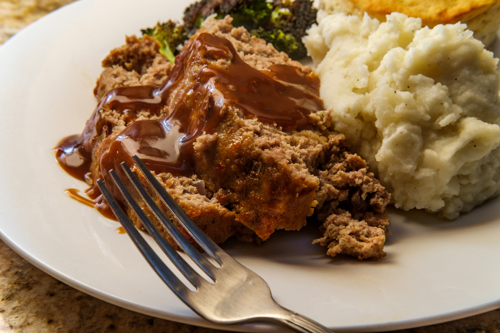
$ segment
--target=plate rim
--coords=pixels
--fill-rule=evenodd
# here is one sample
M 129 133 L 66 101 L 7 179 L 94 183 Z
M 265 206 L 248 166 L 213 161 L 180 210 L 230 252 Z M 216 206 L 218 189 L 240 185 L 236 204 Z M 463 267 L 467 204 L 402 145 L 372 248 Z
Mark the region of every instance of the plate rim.
M 47 265 L 38 258 L 24 249 L 18 242 L 5 232 L 0 223 L 0 238 L 13 250 L 26 260 L 42 271 L 78 290 L 102 300 L 130 310 L 176 322 L 193 325 L 224 330 L 233 330 L 259 332 L 263 331 L 262 327 L 258 325 L 241 325 L 228 327 L 228 326 L 215 324 L 207 321 L 194 314 L 187 316 L 172 315 L 171 317 L 165 316 L 165 313 L 153 315 L 150 313 L 151 309 L 142 308 L 125 300 L 115 298 L 99 290 L 94 289 L 90 286 L 83 284 L 71 277 Z M 394 329 L 402 329 L 426 325 L 430 325 L 463 318 L 500 308 L 500 295 L 497 300 L 458 311 L 421 318 L 391 323 L 382 323 L 375 325 L 369 325 L 342 327 L 334 328 L 343 331 L 366 331 Z M 97 2 L 94 0 L 81 0 L 60 8 L 44 17 L 22 30 L 0 47 L 0 60 L 15 43 L 20 43 L 26 34 L 30 34 L 37 28 L 56 17 L 63 15 L 70 8 L 75 8 L 93 2 Z M 265 331 L 274 331 L 277 329 L 265 325 Z M 129 0 L 130 3 L 135 0 Z

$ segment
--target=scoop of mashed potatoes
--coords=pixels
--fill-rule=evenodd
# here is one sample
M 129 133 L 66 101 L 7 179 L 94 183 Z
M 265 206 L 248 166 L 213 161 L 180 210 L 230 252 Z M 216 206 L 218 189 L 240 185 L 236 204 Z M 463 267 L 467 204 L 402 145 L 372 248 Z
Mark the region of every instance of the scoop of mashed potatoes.
M 444 218 L 453 219 L 500 192 L 500 80 L 497 71 L 497 61 L 463 24 L 439 25 L 433 28 L 422 28 L 421 20 L 396 13 L 387 16 L 387 21 L 383 23 L 366 15 L 362 18 L 343 14 L 328 15 L 321 11 L 318 15 L 318 24 L 312 27 L 304 41 L 321 80 L 320 94 L 329 112 L 328 116 L 335 130 L 344 133 L 355 151 L 368 161 L 371 168 L 392 194 L 392 200 L 396 207 L 408 210 L 415 208 L 437 213 Z

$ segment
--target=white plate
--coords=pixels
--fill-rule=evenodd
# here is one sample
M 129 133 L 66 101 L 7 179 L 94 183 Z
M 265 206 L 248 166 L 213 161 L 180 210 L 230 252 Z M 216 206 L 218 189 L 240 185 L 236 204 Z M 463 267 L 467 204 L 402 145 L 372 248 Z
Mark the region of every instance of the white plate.
M 53 13 L 24 30 L 0 48 L 0 151 L 2 155 L 0 166 L 0 227 L 2 239 L 33 264 L 62 281 L 89 294 L 123 307 L 161 318 L 203 326 L 218 327 L 200 319 L 178 300 L 150 269 L 126 236 L 116 232 L 118 224 L 102 217 L 95 211 L 67 197 L 63 191 L 68 188 L 85 189 L 85 185 L 65 174 L 56 163 L 51 150 L 62 137 L 80 132 L 95 106 L 92 89 L 101 70 L 100 63 L 110 49 L 123 44 L 125 35 L 139 34 L 139 29 L 169 18 L 178 19 L 187 3 L 182 1 L 134 0 L 83 0 L 75 3 Z M 495 199 L 454 222 L 444 222 L 422 213 L 392 212 L 386 259 L 379 262 L 362 262 L 344 258 L 330 259 L 324 256 L 322 247 L 310 245 L 311 239 L 317 235 L 313 227 L 300 232 L 277 233 L 262 247 L 230 242 L 223 247 L 268 281 L 277 301 L 284 306 L 311 317 L 338 331 L 376 331 L 421 326 L 460 318 L 500 307 L 500 240 L 499 200 Z M 251 324 L 242 326 L 218 328 L 235 330 L 270 331 L 269 326 Z

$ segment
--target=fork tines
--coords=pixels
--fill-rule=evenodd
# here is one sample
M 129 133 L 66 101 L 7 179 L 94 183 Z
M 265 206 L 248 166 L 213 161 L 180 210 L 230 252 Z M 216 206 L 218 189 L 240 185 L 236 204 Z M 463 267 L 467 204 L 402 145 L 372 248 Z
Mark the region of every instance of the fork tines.
M 284 308 L 273 300 L 269 286 L 260 276 L 239 263 L 220 248 L 200 230 L 168 193 L 138 157 L 134 156 L 133 160 L 149 185 L 183 228 L 218 265 L 214 265 L 192 245 L 169 219 L 164 211 L 160 209 L 141 182 L 125 163 L 121 165 L 131 184 L 165 229 L 181 248 L 206 275 L 206 279 L 184 260 L 174 248 L 158 230 L 114 171 L 110 171 L 111 178 L 118 187 L 126 201 L 145 227 L 172 262 L 193 286 L 195 290 L 188 288 L 166 265 L 149 245 L 114 198 L 102 180 L 97 181 L 98 185 L 113 211 L 148 262 L 163 280 L 181 300 L 200 316 L 215 323 L 232 324 L 260 320 L 277 322 L 299 332 L 310 333 L 330 332 L 327 328 L 311 319 Z
M 184 285 L 176 276 L 163 262 L 146 241 L 112 195 L 103 181 L 100 178 L 97 182 L 110 207 L 122 224 L 130 237 L 156 272 L 181 299 L 187 290 Z M 204 234 L 175 201 L 138 157 L 134 155 L 133 160 L 149 184 L 154 190 L 174 217 L 199 245 L 207 253 L 220 265 L 223 265 L 219 256 L 223 250 Z M 214 267 L 186 238 L 159 207 L 127 164 L 123 162 L 121 166 L 133 186 L 164 228 L 177 243 L 182 250 L 191 258 L 209 278 L 215 281 Z M 135 199 L 113 169 L 109 173 L 128 204 L 138 216 L 146 229 L 155 240 L 163 251 L 179 270 L 195 288 L 199 288 L 201 277 L 179 254 L 160 232 L 140 207 Z

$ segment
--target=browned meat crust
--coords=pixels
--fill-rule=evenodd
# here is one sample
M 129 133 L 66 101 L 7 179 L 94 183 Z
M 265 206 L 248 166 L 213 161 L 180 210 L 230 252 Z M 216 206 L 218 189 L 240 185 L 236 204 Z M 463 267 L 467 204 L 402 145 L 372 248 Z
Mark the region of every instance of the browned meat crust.
M 157 174 L 157 178 L 187 213 L 211 238 L 220 243 L 233 236 L 248 241 L 257 239 L 266 240 L 276 229 L 297 230 L 305 225 L 308 217 L 314 215 L 322 224 L 323 237 L 314 242 L 328 247 L 327 255 L 347 254 L 362 259 L 379 259 L 385 256 L 383 249 L 388 221 L 386 208 L 390 196 L 371 173 L 367 172 L 367 165 L 361 158 L 348 152 L 343 135 L 329 132 L 312 122 L 308 128 L 300 130 L 284 130 L 278 126 L 263 123 L 255 118 L 245 117 L 240 109 L 231 105 L 222 107 L 223 116 L 214 132 L 199 136 L 194 143 L 195 174 L 191 176 L 175 176 L 165 172 Z M 105 69 L 97 83 L 95 95 L 99 98 L 114 88 L 142 85 L 161 85 L 174 70 L 158 51 L 158 46 L 148 38 L 140 39 L 128 36 L 126 45 L 113 51 L 103 62 Z M 91 186 L 104 166 L 99 162 L 122 132 L 131 124 L 143 119 L 156 119 L 168 115 L 177 101 L 188 95 L 194 78 L 210 63 L 224 68 L 232 59 L 211 59 L 209 54 L 200 56 L 186 68 L 185 78 L 172 93 L 166 107 L 158 113 L 137 109 L 132 116 L 127 110 L 100 109 L 87 124 L 86 132 L 94 132 L 91 173 L 85 177 Z M 252 67 L 265 72 L 273 65 L 294 65 L 303 76 L 311 75 L 312 71 L 289 58 L 261 40 L 252 37 L 242 28 L 234 29 L 227 18 L 221 21 L 208 20 L 204 29 L 192 38 L 206 32 L 230 41 L 241 58 Z M 318 124 L 322 121 L 322 112 L 312 116 Z M 140 222 L 134 219 L 137 226 L 141 227 Z
M 264 125 L 260 121 L 244 119 L 235 115 L 228 115 L 231 119 L 222 123 L 215 134 L 200 137 L 195 146 L 195 155 L 197 162 L 197 172 L 205 181 L 207 187 L 215 193 L 215 197 L 236 213 L 237 220 L 255 232 L 261 239 L 266 240 L 277 229 L 298 230 L 306 224 L 306 218 L 313 213 L 312 206 L 320 180 L 309 172 L 304 157 L 310 157 L 308 151 L 320 150 L 321 137 L 312 138 L 308 136 L 309 131 L 285 133 L 278 129 Z M 294 140 L 302 143 L 302 147 L 294 144 Z

